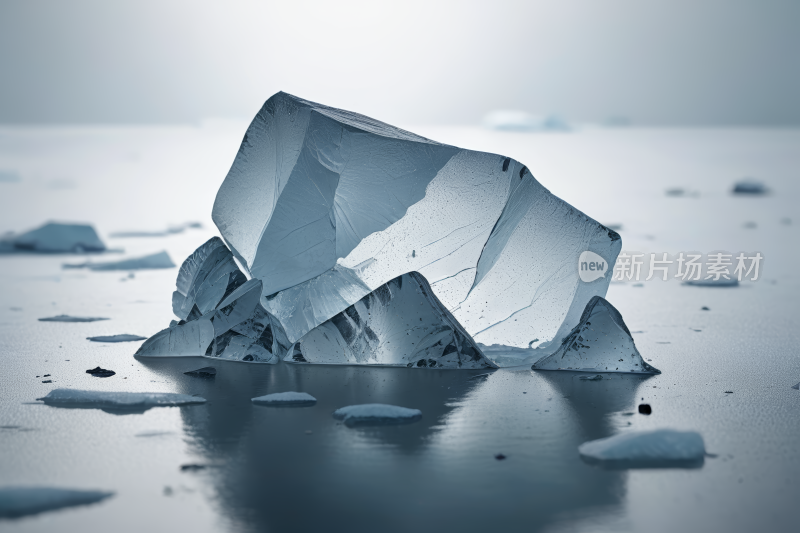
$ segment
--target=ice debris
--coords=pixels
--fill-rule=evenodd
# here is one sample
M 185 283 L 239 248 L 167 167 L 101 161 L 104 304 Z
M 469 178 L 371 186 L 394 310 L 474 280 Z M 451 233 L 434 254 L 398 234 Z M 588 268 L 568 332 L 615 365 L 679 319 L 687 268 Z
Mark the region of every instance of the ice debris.
M 739 285 L 739 281 L 735 278 L 726 278 L 721 276 L 717 279 L 712 278 L 706 279 L 688 280 L 683 282 L 684 285 L 707 287 L 733 287 Z
M 416 272 L 409 272 L 388 282 L 306 334 L 290 348 L 284 360 L 306 363 L 375 365 L 423 368 L 497 368 L 483 354 L 477 345 L 434 294 L 424 277 Z
M 577 257 L 588 249 L 613 265 L 621 247 L 620 236 L 553 195 L 534 179 L 527 167 L 507 157 L 440 144 L 358 114 L 323 106 L 280 92 L 268 100 L 251 123 L 232 166 L 217 195 L 212 218 L 248 277 L 262 281 L 262 306 L 280 321 L 291 343 L 396 277 L 416 271 L 428 280 L 438 298 L 477 342 L 527 348 L 536 337 L 540 347 L 564 336 L 576 324 L 590 297 L 606 294 L 610 276 L 582 284 L 574 267 Z
M 734 184 L 732 191 L 733 194 L 744 195 L 765 195 L 768 191 L 763 182 L 752 178 L 744 178 Z
M 137 341 L 146 339 L 146 337 L 139 336 L 130 334 L 118 334 L 114 335 L 104 336 L 87 337 L 88 340 L 95 342 L 113 343 L 128 342 Z
M 51 487 L 1 487 L 0 492 L 0 518 L 18 518 L 64 508 L 90 504 L 99 502 L 114 495 L 113 492 L 104 491 L 71 489 Z
M 796 390 L 800 390 L 800 381 L 799 383 L 791 387 L 791 388 Z
M 216 369 L 213 367 L 204 367 L 186 372 L 183 373 L 186 375 L 203 378 L 214 378 L 216 375 Z
M 313 405 L 317 402 L 316 398 L 305 392 L 301 392 L 287 391 L 288 392 L 273 393 L 251 399 L 252 403 L 259 405 L 276 406 L 308 406 Z
M 139 270 L 150 269 L 162 269 L 175 267 L 167 252 L 162 251 L 160 252 L 137 258 L 132 258 L 118 261 L 97 263 L 93 262 L 89 262 L 78 264 L 64 264 L 62 268 L 87 268 L 93 271 Z
M 86 373 L 90 374 L 95 377 L 105 378 L 106 377 L 110 377 L 116 374 L 114 371 L 102 368 L 98 366 L 93 369 L 86 370 Z
M 591 462 L 611 463 L 617 466 L 668 466 L 675 463 L 681 465 L 703 461 L 706 453 L 702 436 L 698 432 L 663 429 L 650 431 L 624 433 L 602 439 L 586 442 L 579 446 L 580 455 Z
M 90 391 L 73 389 L 54 389 L 45 396 L 37 399 L 48 405 L 63 407 L 83 407 L 107 409 L 138 409 L 156 407 L 179 406 L 206 403 L 204 398 L 175 393 Z
M 50 222 L 38 228 L 19 235 L 4 236 L 0 241 L 0 251 L 9 252 L 67 253 L 103 252 L 107 249 L 91 225 L 81 224 L 66 224 Z
M 384 404 L 360 404 L 340 408 L 333 412 L 333 417 L 338 420 L 342 420 L 347 426 L 370 425 L 394 425 L 405 424 L 415 422 L 422 418 L 422 413 L 420 410 Z
M 108 318 L 98 317 L 81 317 L 66 315 L 56 315 L 58 316 L 51 317 L 39 318 L 38 321 L 49 322 L 92 322 L 96 321 L 109 320 Z
M 185 260 L 179 271 L 172 299 L 174 312 L 181 320 L 151 337 L 141 345 L 135 355 L 144 357 L 173 356 L 204 356 L 238 361 L 276 363 L 287 351 L 289 343 L 279 321 L 261 305 L 262 283 L 259 279 L 247 280 L 234 262 L 232 254 L 218 237 L 214 237 L 201 246 Z
M 565 370 L 591 372 L 612 372 L 660 374 L 660 371 L 645 362 L 636 347 L 633 339 L 619 312 L 604 298 L 595 295 L 588 303 L 577 326 L 564 338 L 560 347 L 552 354 L 545 357 L 533 364 L 532 370 Z

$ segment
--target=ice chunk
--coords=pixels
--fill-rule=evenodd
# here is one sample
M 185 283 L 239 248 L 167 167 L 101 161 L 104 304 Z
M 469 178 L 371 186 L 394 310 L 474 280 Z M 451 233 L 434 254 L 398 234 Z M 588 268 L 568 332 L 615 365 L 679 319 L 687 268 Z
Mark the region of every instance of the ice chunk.
M 727 279 L 723 277 L 718 278 L 720 279 L 709 278 L 711 279 L 688 280 L 683 282 L 684 285 L 694 286 L 709 287 L 734 287 L 739 285 L 739 281 L 735 278 L 731 278 Z
M 705 448 L 702 436 L 695 431 L 657 430 L 625 433 L 602 439 L 586 442 L 579 446 L 580 455 L 591 462 L 611 463 L 617 466 L 670 466 L 670 463 L 681 465 L 702 462 L 705 456 Z
M 732 191 L 733 194 L 749 195 L 765 195 L 768 191 L 763 182 L 757 180 L 752 178 L 744 178 L 734 184 Z
M 285 360 L 310 363 L 375 365 L 432 368 L 495 368 L 494 364 L 485 357 L 478 346 L 436 297 L 424 277 L 415 271 L 395 278 L 309 332 L 293 345 Z
M 51 317 L 39 318 L 38 321 L 51 322 L 92 322 L 96 321 L 109 320 L 108 318 L 98 317 L 79 317 L 67 315 L 56 315 L 58 316 Z
M 114 492 L 90 490 L 71 489 L 51 487 L 2 487 L 0 491 L 0 518 L 17 518 L 65 508 L 96 503 L 113 496 Z
M 313 405 L 317 402 L 316 398 L 305 392 L 301 392 L 287 391 L 289 392 L 274 393 L 250 399 L 253 403 L 258 405 L 279 406 L 308 406 Z
M 800 390 L 800 381 L 799 383 L 791 387 L 791 388 L 796 390 Z
M 45 253 L 72 253 L 101 252 L 107 249 L 91 225 L 81 224 L 66 224 L 50 222 L 38 228 L 19 235 L 5 238 L 6 245 L 0 248 L 6 251 L 25 251 Z
M 171 268 L 176 267 L 165 250 L 157 253 L 141 257 L 109 262 L 103 262 L 97 263 L 93 262 L 89 262 L 78 264 L 67 264 L 61 265 L 65 268 L 87 268 L 94 271 L 134 270 Z
M 129 342 L 143 340 L 147 338 L 139 336 L 128 334 L 115 334 L 117 335 L 103 336 L 87 337 L 88 340 L 96 342 L 116 343 L 123 342 Z
M 205 399 L 200 397 L 174 393 L 142 392 L 125 392 L 93 391 L 70 389 L 54 389 L 45 396 L 37 399 L 48 405 L 63 407 L 83 407 L 109 409 L 138 409 L 156 407 L 177 406 L 206 403 Z
M 213 367 L 204 367 L 190 371 L 184 372 L 184 374 L 195 377 L 208 378 L 212 378 L 216 376 L 216 369 Z
M 316 104 L 280 92 L 268 100 L 250 125 L 231 169 L 217 195 L 212 216 L 221 233 L 249 277 L 262 280 L 262 305 L 281 322 L 291 343 L 397 276 L 417 270 L 429 281 L 436 295 L 477 342 L 527 348 L 537 338 L 540 347 L 565 334 L 575 325 L 591 296 L 605 295 L 610 276 L 585 284 L 578 279 L 577 260 L 583 251 L 592 251 L 613 265 L 621 247 L 620 236 L 554 196 L 533 178 L 527 167 L 507 157 L 461 149 L 432 141 L 360 115 Z
M 359 404 L 341 408 L 334 411 L 333 416 L 335 419 L 342 420 L 347 426 L 370 425 L 394 425 L 412 423 L 422 419 L 422 413 L 420 410 L 384 404 Z
M 633 339 L 619 312 L 604 298 L 596 296 L 587 305 L 578 324 L 564 339 L 560 347 L 552 354 L 533 364 L 532 369 L 539 370 L 566 370 L 588 372 L 615 372 L 660 374 L 661 372 L 644 361 L 637 349 Z

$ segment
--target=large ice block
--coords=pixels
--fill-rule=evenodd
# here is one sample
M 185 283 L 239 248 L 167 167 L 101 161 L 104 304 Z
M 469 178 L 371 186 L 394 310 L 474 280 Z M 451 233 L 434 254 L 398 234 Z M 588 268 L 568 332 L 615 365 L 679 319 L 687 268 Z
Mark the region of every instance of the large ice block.
M 212 216 L 226 242 L 250 277 L 262 280 L 262 303 L 283 325 L 291 343 L 389 281 L 407 272 L 418 271 L 429 281 L 435 294 L 478 343 L 538 348 L 564 336 L 577 323 L 584 307 L 592 297 L 606 295 L 608 276 L 585 284 L 578 277 L 578 258 L 583 251 L 592 251 L 613 265 L 621 245 L 620 236 L 549 193 L 521 163 L 507 157 L 440 144 L 358 114 L 327 107 L 280 92 L 267 101 L 249 127 L 232 166 L 217 195 Z
M 415 271 L 395 278 L 309 332 L 293 345 L 285 360 L 306 363 L 375 365 L 432 368 L 495 368 L 494 364 L 485 357 L 478 346 L 438 299 L 423 276 Z
M 563 341 L 560 347 L 552 354 L 545 357 L 533 364 L 532 369 L 539 370 L 565 370 L 589 372 L 607 372 L 661 374 L 661 372 L 644 361 L 637 349 L 633 339 L 619 312 L 604 298 L 595 295 L 587 305 L 578 324 Z

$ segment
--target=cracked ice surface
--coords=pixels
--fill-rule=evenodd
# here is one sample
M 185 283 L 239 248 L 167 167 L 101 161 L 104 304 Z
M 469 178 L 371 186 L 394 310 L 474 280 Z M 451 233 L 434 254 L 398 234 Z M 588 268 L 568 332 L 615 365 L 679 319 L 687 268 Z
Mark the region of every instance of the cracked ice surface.
M 595 372 L 612 372 L 661 374 L 659 370 L 646 363 L 638 351 L 632 337 L 619 312 L 604 298 L 596 296 L 587 305 L 578 324 L 564 339 L 560 347 L 552 354 L 543 358 L 531 367 L 536 370 L 565 370 Z
M 420 274 L 412 272 L 398 277 L 374 291 L 306 334 L 290 350 L 284 360 L 309 363 L 377 365 L 434 368 L 495 368 L 494 364 L 485 357 L 478 346 L 435 296 L 430 286 Z
M 621 245 L 619 236 L 558 198 L 536 181 L 525 166 L 509 158 L 440 144 L 357 114 L 326 107 L 280 92 L 268 100 L 250 125 L 231 169 L 217 195 L 212 216 L 226 242 L 252 278 L 262 279 L 262 304 L 283 323 L 290 343 L 390 280 L 416 270 L 429 281 L 436 295 L 478 343 L 540 348 L 565 335 L 577 322 L 590 297 L 606 294 L 609 278 L 582 284 L 577 273 L 577 259 L 582 251 L 594 251 L 613 265 Z M 303 288 L 315 279 L 313 291 Z

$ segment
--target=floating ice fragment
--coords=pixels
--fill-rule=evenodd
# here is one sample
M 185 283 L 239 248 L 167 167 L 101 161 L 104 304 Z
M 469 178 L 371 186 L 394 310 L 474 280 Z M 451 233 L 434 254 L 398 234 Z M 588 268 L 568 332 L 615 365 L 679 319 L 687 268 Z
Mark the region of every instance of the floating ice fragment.
M 580 376 L 579 380 L 590 381 L 599 381 L 603 379 L 602 375 L 598 374 L 594 376 Z
M 36 400 L 42 400 L 45 404 L 60 407 L 77 407 L 111 409 L 144 409 L 154 407 L 179 406 L 206 403 L 205 398 L 174 393 L 142 392 L 125 392 L 93 391 L 70 389 L 54 389 L 45 396 Z
M 289 391 L 287 392 L 274 393 L 250 399 L 254 404 L 272 406 L 308 406 L 313 405 L 317 402 L 316 398 L 305 392 L 297 392 Z
M 114 495 L 115 492 L 71 489 L 48 487 L 2 487 L 0 491 L 0 518 L 16 518 L 64 508 L 90 504 L 99 502 Z
M 190 228 L 201 228 L 202 224 L 195 222 L 191 222 L 175 226 L 171 226 L 162 231 L 124 231 L 112 233 L 111 232 L 110 237 L 115 238 L 135 238 L 158 237 L 162 237 L 181 233 Z
M 67 315 L 56 315 L 58 316 L 51 317 L 39 318 L 38 321 L 51 322 L 92 322 L 96 321 L 109 320 L 108 318 L 98 317 L 79 317 Z
M 119 261 L 95 263 L 93 262 L 88 262 L 80 264 L 67 264 L 61 265 L 65 268 L 87 268 L 93 271 L 135 270 L 150 269 L 158 269 L 171 268 L 176 267 L 165 250 L 157 253 L 141 257 L 128 259 Z
M 660 430 L 625 433 L 602 439 L 586 442 L 579 446 L 579 452 L 582 457 L 590 462 L 606 463 L 610 466 L 625 467 L 691 466 L 703 462 L 705 455 L 704 441 L 699 433 L 690 431 L 685 432 L 666 429 Z
M 116 374 L 114 371 L 101 368 L 99 366 L 93 369 L 86 370 L 86 373 L 90 374 L 95 377 L 105 378 L 106 377 L 110 377 Z
M 746 195 L 765 195 L 768 191 L 764 183 L 753 178 L 744 178 L 734 184 L 732 191 L 733 194 Z
M 688 280 L 683 282 L 684 285 L 692 286 L 709 287 L 734 287 L 739 285 L 739 281 L 735 278 L 727 279 L 723 277 L 718 278 L 720 279 L 710 279 Z
M 799 383 L 791 387 L 791 388 L 796 390 L 800 390 L 800 381 Z
M 384 404 L 360 404 L 344 407 L 336 410 L 333 414 L 334 419 L 342 420 L 347 426 L 370 425 L 396 425 L 416 422 L 422 418 L 422 413 L 420 410 Z
M 213 367 L 205 367 L 185 372 L 183 373 L 186 375 L 203 378 L 214 378 L 216 375 L 216 369 Z
M 100 240 L 92 225 L 80 224 L 66 224 L 50 222 L 38 228 L 22 234 L 3 238 L 4 245 L 0 245 L 0 251 L 13 252 L 23 251 L 45 253 L 72 253 L 101 252 L 106 250 L 104 243 Z
M 262 280 L 262 305 L 280 321 L 291 343 L 396 277 L 416 270 L 429 281 L 437 297 L 478 343 L 525 347 L 535 337 L 545 346 L 554 338 L 560 339 L 576 324 L 589 298 L 606 293 L 610 276 L 587 284 L 580 281 L 575 265 L 581 252 L 592 251 L 613 265 L 621 245 L 620 236 L 549 193 L 522 164 L 506 157 L 443 145 L 360 115 L 316 104 L 280 92 L 267 101 L 250 126 L 231 169 L 217 195 L 212 216 L 226 242 L 250 278 Z
M 421 368 L 496 368 L 494 364 L 485 357 L 478 346 L 436 297 L 424 277 L 415 271 L 395 278 L 309 332 L 293 345 L 285 357 L 286 361 L 309 363 L 399 366 Z
M 129 342 L 143 340 L 147 338 L 139 336 L 130 334 L 115 334 L 117 335 L 103 336 L 87 337 L 88 340 L 95 342 L 115 343 L 124 342 Z
M 645 362 L 636 348 L 632 337 L 619 312 L 608 301 L 596 295 L 587 305 L 578 325 L 566 336 L 557 351 L 533 364 L 532 369 L 539 370 L 565 370 L 589 372 L 612 372 L 660 374 L 660 371 Z

